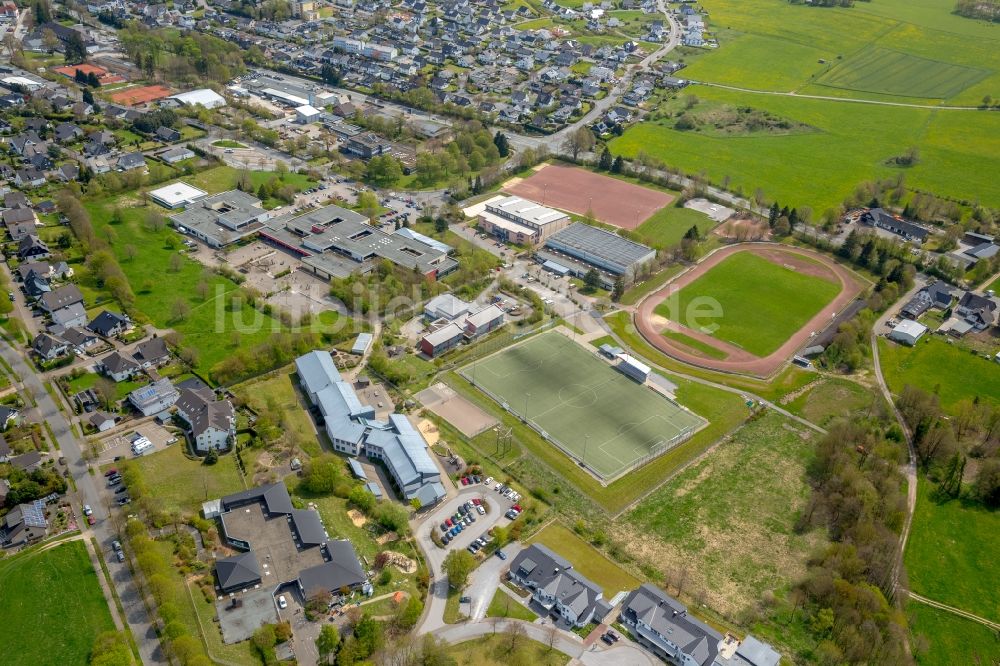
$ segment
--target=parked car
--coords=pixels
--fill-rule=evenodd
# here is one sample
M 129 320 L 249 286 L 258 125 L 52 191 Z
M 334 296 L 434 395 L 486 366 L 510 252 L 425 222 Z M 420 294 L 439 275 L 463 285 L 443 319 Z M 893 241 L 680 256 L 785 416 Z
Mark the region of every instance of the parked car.
M 83 515 L 88 517 L 92 515 L 92 510 L 89 504 L 84 504 L 82 509 Z
M 93 525 L 97 522 L 95 518 L 92 514 L 87 516 L 87 521 L 88 525 Z
M 112 544 L 112 549 L 113 551 L 117 551 L 121 550 L 122 547 L 120 542 L 116 540 L 114 540 Z
M 117 500 L 117 503 L 121 506 L 123 506 L 131 502 L 130 496 L 124 495 Z
M 118 488 L 115 490 L 115 494 L 121 494 L 127 492 L 128 489 L 126 487 L 122 486 L 123 487 Z
M 125 561 L 125 556 L 122 550 L 121 551 L 120 549 L 115 552 L 118 562 L 121 563 Z
M 284 595 L 279 595 L 278 600 L 278 605 L 280 609 L 284 609 L 287 608 L 287 601 Z
M 461 602 L 459 603 L 468 603 L 471 601 L 470 597 L 466 596 L 462 596 L 459 601 Z
M 114 468 L 110 468 L 112 469 L 107 470 L 104 475 L 105 477 L 109 477 L 118 475 L 118 470 Z
M 498 549 L 495 553 L 497 557 L 501 559 L 502 560 L 506 560 L 507 556 L 504 551 Z
M 602 641 L 609 645 L 613 645 L 614 644 L 614 640 L 610 637 L 608 633 L 604 633 L 601 637 Z
M 486 513 L 485 509 L 481 506 L 477 506 L 476 508 L 479 514 L 481 515 L 485 515 Z
M 471 545 L 467 546 L 467 550 L 470 554 L 474 554 L 477 552 L 478 548 L 475 544 L 469 544 Z

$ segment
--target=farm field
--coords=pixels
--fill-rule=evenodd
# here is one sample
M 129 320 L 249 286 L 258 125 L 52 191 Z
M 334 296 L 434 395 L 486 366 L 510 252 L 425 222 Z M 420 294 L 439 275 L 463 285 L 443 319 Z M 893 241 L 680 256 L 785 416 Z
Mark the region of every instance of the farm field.
M 527 543 L 538 543 L 546 546 L 572 563 L 574 569 L 590 580 L 603 588 L 605 598 L 610 600 L 618 591 L 629 591 L 639 586 L 640 582 L 577 535 L 572 530 L 557 522 L 553 522 L 531 537 Z
M 631 554 L 665 572 L 687 571 L 686 590 L 692 597 L 704 592 L 707 605 L 730 616 L 759 600 L 765 590 L 785 590 L 804 573 L 807 556 L 826 541 L 822 529 L 799 535 L 793 529 L 799 511 L 805 506 L 811 492 L 804 475 L 819 435 L 771 411 L 765 416 L 741 428 L 729 439 L 646 498 L 615 527 L 612 534 L 622 543 L 628 543 Z
M 719 340 L 733 344 L 759 357 L 767 356 L 776 350 L 835 298 L 842 288 L 837 283 L 790 269 L 750 252 L 737 252 L 726 258 L 680 290 L 677 296 L 656 306 L 656 314 L 693 329 L 693 322 L 688 322 L 688 315 L 699 310 L 699 303 L 715 302 L 721 310 L 721 316 L 710 319 L 714 330 L 704 330 Z
M 817 81 L 820 85 L 857 91 L 924 98 L 950 98 L 989 75 L 990 71 L 942 62 L 879 47 L 868 47 L 851 56 L 824 73 Z
M 196 350 L 194 368 L 207 376 L 214 366 L 227 358 L 236 350 L 265 342 L 272 334 L 283 330 L 279 321 L 242 303 L 233 310 L 236 284 L 227 278 L 214 274 L 197 261 L 178 254 L 179 241 L 176 231 L 168 227 L 153 231 L 144 222 L 146 209 L 125 198 L 90 200 L 84 203 L 90 212 L 95 232 L 100 236 L 113 233 L 118 240 L 112 245 L 122 269 L 134 292 L 136 309 L 144 314 L 159 328 L 172 328 L 182 335 L 181 347 Z M 121 205 L 122 221 L 115 225 L 110 224 L 116 205 Z M 198 285 L 203 282 L 208 286 L 203 299 L 199 293 Z M 184 307 L 187 313 L 181 318 L 177 317 L 178 307 Z M 244 324 L 240 333 L 235 333 L 236 322 Z M 178 263 L 172 265 L 174 255 L 182 257 Z
M 834 101 L 756 94 L 694 85 L 685 92 L 708 101 L 755 108 L 817 129 L 813 132 L 784 135 L 709 136 L 674 129 L 663 120 L 644 122 L 631 127 L 609 144 L 613 153 L 633 158 L 641 151 L 689 172 L 703 172 L 716 184 L 728 176 L 731 188 L 750 193 L 760 186 L 766 197 L 788 205 L 811 207 L 816 217 L 840 203 L 863 181 L 904 174 L 908 186 L 959 198 L 978 198 L 985 205 L 1000 206 L 1000 181 L 989 175 L 1000 171 L 1000 114 L 971 111 L 936 111 L 929 109 L 865 105 Z M 887 165 L 886 161 L 914 146 L 920 150 L 920 162 L 904 171 Z M 830 89 L 817 87 L 816 94 L 830 94 Z M 705 55 L 705 62 L 719 54 Z
M 119 470 L 123 467 L 137 470 L 151 497 L 155 497 L 160 508 L 165 511 L 176 509 L 183 512 L 198 513 L 203 502 L 225 495 L 242 491 L 247 488 L 242 479 L 232 455 L 223 455 L 215 465 L 206 465 L 199 461 L 188 459 L 183 452 L 184 444 L 179 442 L 160 451 L 129 460 L 118 464 Z M 244 455 L 248 470 L 252 470 L 254 454 L 247 451 Z
M 952 411 L 962 399 L 973 399 L 977 397 L 995 402 L 1000 401 L 1000 365 L 980 357 L 967 350 L 947 343 L 943 338 L 928 334 L 913 348 L 894 343 L 882 338 L 878 340 L 881 365 L 888 385 L 893 393 L 899 394 L 907 383 L 935 393 L 939 396 L 942 408 Z
M 670 450 L 680 440 L 703 425 L 702 419 L 619 373 L 594 354 L 558 332 L 547 332 L 464 368 L 461 374 L 514 413 L 526 417 L 545 432 L 575 459 L 581 460 L 604 479 L 609 479 L 642 462 L 645 457 Z
M 968 611 L 994 621 L 1000 621 L 1000 571 L 995 565 L 995 555 L 1000 547 L 1000 512 L 989 511 L 978 505 L 957 500 L 938 504 L 932 497 L 932 483 L 922 478 L 918 488 L 918 500 L 905 555 L 905 561 L 911 590 L 930 599 Z
M 911 600 L 905 608 L 910 622 L 910 629 L 913 636 L 924 636 L 927 640 L 929 648 L 926 653 L 917 656 L 917 663 L 923 666 L 950 666 L 954 664 L 987 664 L 989 656 L 1000 653 L 1000 640 L 992 630 L 977 623 Z
M 0 561 L 0 608 L 0 641 L 4 642 L 3 663 L 7 666 L 35 666 L 39 664 L 87 664 L 95 638 L 101 633 L 115 629 L 108 606 L 83 542 L 76 539 L 44 551 L 36 548 Z

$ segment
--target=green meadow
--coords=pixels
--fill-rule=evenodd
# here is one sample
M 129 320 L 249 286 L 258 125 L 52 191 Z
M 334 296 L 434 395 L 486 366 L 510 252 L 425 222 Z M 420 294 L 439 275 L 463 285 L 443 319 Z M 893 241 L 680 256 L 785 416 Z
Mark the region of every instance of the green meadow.
M 818 214 L 840 203 L 862 181 L 904 174 L 908 187 L 996 207 L 1000 201 L 1000 120 L 1000 113 L 877 105 L 751 93 L 693 85 L 683 92 L 710 102 L 752 107 L 816 128 L 815 132 L 792 135 L 750 133 L 722 137 L 674 130 L 670 121 L 640 123 L 611 142 L 612 151 L 630 158 L 643 151 L 691 173 L 703 172 L 716 184 L 729 176 L 732 188 L 749 195 L 759 186 L 767 197 L 789 205 L 809 206 Z M 697 56 L 680 75 L 691 80 L 757 90 L 929 105 L 978 106 L 986 95 L 1000 98 L 1000 28 L 953 15 L 953 0 L 883 0 L 857 3 L 851 8 L 819 8 L 777 0 L 704 0 L 709 29 L 716 32 L 720 47 Z M 919 148 L 920 162 L 905 171 L 887 165 L 887 161 L 912 147 Z

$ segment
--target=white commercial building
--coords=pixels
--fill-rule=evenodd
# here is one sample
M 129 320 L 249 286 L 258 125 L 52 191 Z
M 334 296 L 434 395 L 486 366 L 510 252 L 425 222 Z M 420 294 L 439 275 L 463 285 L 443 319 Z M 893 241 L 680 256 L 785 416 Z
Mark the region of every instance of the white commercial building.
M 905 319 L 896 325 L 890 332 L 888 337 L 893 340 L 911 346 L 915 345 L 918 339 L 928 331 L 927 327 L 913 320 Z
M 296 117 L 296 121 L 303 124 L 306 124 L 318 121 L 321 115 L 321 111 L 308 104 L 299 106 L 295 109 Z
M 194 187 L 183 182 L 178 181 L 148 192 L 151 199 L 165 208 L 173 209 L 185 206 L 207 195 L 205 191 Z
M 191 106 L 200 105 L 208 109 L 212 109 L 222 107 L 226 105 L 226 99 L 214 91 L 206 88 L 207 89 L 198 89 L 174 95 L 169 98 L 174 100 L 186 106 Z

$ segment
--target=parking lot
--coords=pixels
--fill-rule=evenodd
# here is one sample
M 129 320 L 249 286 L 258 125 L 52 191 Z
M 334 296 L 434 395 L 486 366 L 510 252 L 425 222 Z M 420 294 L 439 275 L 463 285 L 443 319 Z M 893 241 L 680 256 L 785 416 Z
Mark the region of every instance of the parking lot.
M 180 442 L 182 434 L 157 423 L 151 416 L 137 421 L 131 421 L 116 429 L 109 435 L 100 440 L 98 459 L 98 464 L 105 464 L 121 458 L 130 458 L 134 457 L 131 447 L 132 440 L 136 433 L 148 438 L 153 445 L 145 454 L 153 453 L 164 449 L 168 446 Z

